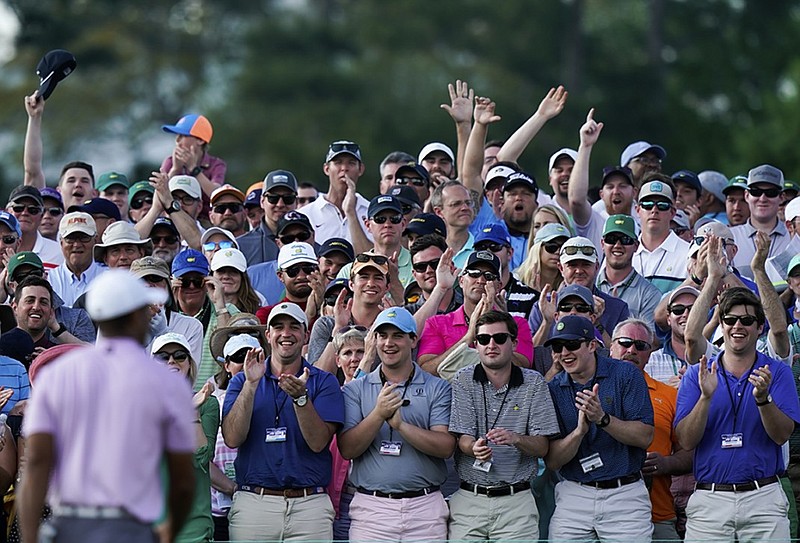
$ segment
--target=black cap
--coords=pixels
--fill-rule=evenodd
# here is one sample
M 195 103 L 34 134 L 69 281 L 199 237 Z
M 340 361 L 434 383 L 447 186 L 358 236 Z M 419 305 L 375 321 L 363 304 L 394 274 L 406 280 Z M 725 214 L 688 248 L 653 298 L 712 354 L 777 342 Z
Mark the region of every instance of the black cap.
M 368 217 L 372 218 L 382 211 L 387 210 L 397 211 L 395 212 L 402 214 L 402 205 L 396 196 L 389 195 L 380 195 L 373 198 L 370 202 L 368 210 Z
M 287 188 L 296 194 L 298 185 L 295 175 L 291 172 L 286 170 L 275 170 L 267 174 L 263 182 L 263 192 L 267 192 L 276 187 L 283 187 Z
M 348 261 L 349 262 L 353 262 L 355 258 L 354 248 L 350 242 L 343 238 L 330 238 L 325 241 L 317 252 L 317 256 L 321 257 L 334 252 L 339 252 L 345 255 Z
M 503 190 L 505 192 L 516 186 L 523 186 L 530 189 L 534 194 L 538 194 L 539 189 L 534 178 L 530 175 L 521 171 L 512 174 L 508 176 Z
M 121 215 L 119 209 L 114 202 L 104 198 L 99 197 L 86 201 L 82 206 L 70 206 L 69 211 L 79 211 L 87 213 L 91 215 L 102 214 L 117 221 L 121 220 Z
M 75 56 L 65 50 L 58 49 L 50 51 L 44 55 L 37 65 L 36 72 L 40 79 L 40 83 L 38 91 L 38 95 L 45 100 L 50 96 L 58 83 L 69 75 L 76 68 L 77 64 Z
M 603 175 L 602 179 L 601 186 L 605 184 L 606 180 L 615 175 L 617 175 L 625 177 L 631 185 L 634 185 L 633 176 L 632 170 L 626 166 L 608 166 L 603 168 L 602 175 Z
M 411 219 L 403 233 L 404 236 L 413 233 L 418 235 L 437 234 L 446 238 L 447 234 L 446 226 L 442 218 L 432 213 L 421 213 Z
M 387 194 L 394 196 L 399 200 L 401 204 L 414 205 L 421 209 L 422 205 L 415 189 L 407 185 L 393 185 L 388 189 Z
M 155 219 L 152 229 L 151 230 L 150 237 L 152 237 L 153 231 L 157 227 L 162 226 L 169 229 L 171 231 L 176 235 L 180 237 L 180 234 L 172 220 L 166 217 L 159 217 Z
M 10 194 L 8 202 L 12 203 L 24 198 L 30 198 L 36 201 L 39 206 L 43 206 L 43 199 L 39 190 L 35 187 L 28 185 L 20 185 L 15 187 Z
M 276 232 L 279 236 L 288 226 L 295 225 L 303 225 L 309 232 L 313 233 L 314 230 L 308 217 L 302 213 L 295 211 L 289 211 L 278 221 L 277 232 Z
M 469 256 L 467 263 L 464 268 L 465 270 L 469 269 L 478 264 L 482 263 L 491 266 L 499 275 L 501 264 L 499 259 L 492 251 L 474 251 Z

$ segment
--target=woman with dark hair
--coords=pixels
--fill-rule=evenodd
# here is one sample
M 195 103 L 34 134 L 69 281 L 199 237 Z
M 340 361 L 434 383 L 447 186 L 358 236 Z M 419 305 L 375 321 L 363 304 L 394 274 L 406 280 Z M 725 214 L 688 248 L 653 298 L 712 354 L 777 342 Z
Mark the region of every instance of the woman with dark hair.
M 211 264 L 212 275 L 222 283 L 225 302 L 236 306 L 240 311 L 248 313 L 255 313 L 261 305 L 260 299 L 253 288 L 246 272 L 247 268 L 247 262 L 243 253 L 237 249 L 230 248 L 218 251 L 214 254 Z

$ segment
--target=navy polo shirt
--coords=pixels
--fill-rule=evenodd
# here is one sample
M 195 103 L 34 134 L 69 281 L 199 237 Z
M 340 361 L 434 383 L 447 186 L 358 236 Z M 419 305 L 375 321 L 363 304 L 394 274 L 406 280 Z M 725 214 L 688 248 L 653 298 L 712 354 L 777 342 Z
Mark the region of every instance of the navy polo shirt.
M 278 378 L 271 374 L 270 358 L 266 358 L 267 373 L 258 384 L 255 394 L 250 428 L 246 438 L 239 448 L 235 463 L 236 481 L 237 485 L 247 485 L 278 489 L 289 488 L 303 488 L 328 485 L 331 479 L 332 457 L 327 447 L 317 454 L 311 450 L 302 435 L 294 410 L 293 399 L 278 386 Z M 297 377 L 301 376 L 305 367 L 310 371 L 307 386 L 309 400 L 323 421 L 340 425 L 344 422 L 344 400 L 336 377 L 309 364 L 304 359 Z M 239 372 L 229 383 L 223 409 L 223 419 L 229 413 L 242 389 L 245 381 L 245 372 Z M 267 428 L 286 427 L 286 440 L 282 442 L 266 442 Z
M 638 421 L 654 426 L 654 414 L 645 379 L 640 370 L 631 364 L 604 357 L 598 355 L 595 376 L 584 385 L 574 382 L 568 372 L 561 372 L 548 383 L 558 417 L 561 434 L 554 439 L 561 438 L 569 434 L 578 426 L 578 411 L 574 404 L 577 391 L 593 388 L 594 383 L 599 383 L 598 395 L 604 411 L 610 415 L 625 421 Z M 604 430 L 591 423 L 589 430 L 583 438 L 575 456 L 559 470 L 561 476 L 569 481 L 582 482 L 602 481 L 622 477 L 640 472 L 646 457 L 646 450 L 620 443 Z M 582 469 L 580 460 L 598 452 L 604 465 L 585 474 Z
M 785 469 L 780 445 L 771 440 L 764 428 L 746 372 L 738 379 L 723 368 L 718 366 L 718 385 L 711 399 L 705 432 L 694 452 L 694 475 L 697 481 L 705 483 L 742 483 L 782 474 Z M 759 352 L 753 369 L 768 366 L 772 375 L 769 391 L 776 406 L 797 424 L 800 423 L 800 403 L 790 367 Z M 698 365 L 690 365 L 682 380 L 678 393 L 675 426 L 692 411 L 701 394 L 698 379 Z M 722 434 L 742 433 L 742 447 L 722 449 Z M 735 426 L 733 411 L 737 411 Z M 711 360 L 719 359 L 721 353 Z

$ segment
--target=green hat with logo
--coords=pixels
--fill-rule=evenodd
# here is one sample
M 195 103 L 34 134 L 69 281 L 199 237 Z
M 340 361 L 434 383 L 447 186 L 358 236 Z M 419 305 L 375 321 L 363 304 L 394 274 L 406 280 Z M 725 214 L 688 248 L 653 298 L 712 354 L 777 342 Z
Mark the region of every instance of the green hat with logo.
M 727 186 L 721 191 L 726 195 L 733 190 L 739 189 L 743 190 L 747 190 L 747 177 L 745 176 L 739 175 L 734 177 L 729 180 Z
M 8 278 L 13 280 L 15 272 L 19 267 L 27 265 L 32 266 L 40 270 L 44 270 L 43 262 L 37 254 L 31 251 L 24 251 L 15 254 L 11 257 L 7 266 L 7 274 Z
M 619 214 L 610 216 L 606 221 L 603 231 L 603 236 L 612 232 L 618 232 L 629 236 L 632 238 L 637 239 L 634 220 L 631 216 Z
M 114 185 L 119 185 L 127 189 L 130 185 L 128 178 L 123 173 L 113 172 L 107 172 L 100 175 L 96 183 L 96 189 L 99 191 L 103 191 Z
M 130 205 L 136 195 L 141 192 L 147 192 L 154 195 L 155 190 L 152 184 L 147 181 L 139 181 L 130 187 L 128 197 Z
M 796 193 L 794 194 L 800 193 L 800 184 L 794 181 L 785 179 L 783 185 L 783 193 L 788 191 Z

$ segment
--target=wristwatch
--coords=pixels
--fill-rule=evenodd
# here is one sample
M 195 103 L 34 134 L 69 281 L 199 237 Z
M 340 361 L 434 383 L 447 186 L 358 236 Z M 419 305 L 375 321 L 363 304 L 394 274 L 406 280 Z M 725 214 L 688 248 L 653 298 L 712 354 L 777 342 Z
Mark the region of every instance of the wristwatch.
M 199 166 L 197 166 L 191 170 L 190 175 L 195 176 L 195 177 L 202 172 L 202 168 Z
M 765 406 L 771 403 L 772 403 L 772 398 L 771 394 L 768 394 L 767 398 L 763 401 L 759 402 L 761 401 L 756 400 L 756 405 L 760 407 Z
M 181 206 L 180 202 L 176 200 L 172 200 L 168 207 L 167 206 L 166 212 L 167 214 L 171 214 L 179 211 L 182 209 Z
M 52 332 L 52 336 L 57 338 L 67 330 L 66 326 L 63 323 L 59 322 L 59 328 L 54 332 Z
M 610 415 L 606 412 L 603 417 L 595 424 L 599 428 L 603 428 L 609 425 L 610 423 Z
M 299 407 L 303 407 L 307 404 L 308 400 L 308 396 L 306 392 L 304 394 L 297 398 L 293 399 L 293 402 Z

